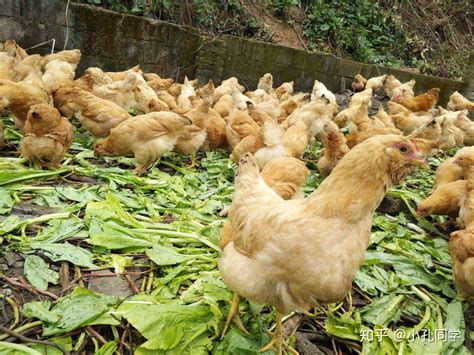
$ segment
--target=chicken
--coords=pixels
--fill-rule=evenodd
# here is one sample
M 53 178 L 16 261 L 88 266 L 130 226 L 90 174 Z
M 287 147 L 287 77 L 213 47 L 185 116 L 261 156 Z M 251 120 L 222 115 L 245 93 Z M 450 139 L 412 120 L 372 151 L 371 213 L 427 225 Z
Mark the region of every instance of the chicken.
M 395 115 L 391 115 L 391 118 L 396 128 L 403 132 L 406 135 L 413 133 L 416 129 L 424 125 L 433 120 L 433 114 L 428 114 L 424 116 L 418 116 L 415 114 L 397 114 Z
M 254 157 L 260 170 L 263 169 L 266 163 L 276 158 L 283 157 L 291 155 L 286 149 L 283 143 L 283 137 L 285 132 L 276 120 L 271 120 L 264 123 L 265 147 L 260 148 L 254 153 Z M 240 157 L 235 158 L 235 155 L 233 160 L 237 162 Z
M 351 121 L 353 116 L 357 114 L 358 111 L 362 115 L 365 111 L 368 115 L 368 101 L 363 102 L 363 103 L 349 107 L 341 111 L 335 116 L 334 121 L 340 128 L 344 127 L 350 121 Z
M 173 150 L 178 153 L 191 155 L 191 163 L 190 167 L 194 167 L 196 164 L 196 153 L 206 140 L 207 134 L 207 128 L 210 122 L 210 117 L 209 112 L 210 106 L 210 102 L 202 99 L 196 106 L 189 111 L 183 114 L 186 117 L 191 120 L 191 124 L 184 127 L 183 132 L 178 138 L 178 140 Z
M 438 119 L 436 118 L 432 118 L 431 120 L 425 123 L 416 129 L 415 129 L 411 135 L 413 137 L 426 139 L 430 140 L 437 141 L 440 139 L 442 133 L 442 129 Z
M 140 69 L 140 65 L 137 65 L 125 71 L 117 72 L 105 72 L 106 75 L 110 77 L 113 81 L 121 81 L 125 79 L 129 71 L 130 72 L 135 72 L 141 74 L 143 74 L 141 70 Z
M 396 128 L 384 127 L 373 127 L 363 131 L 350 134 L 347 137 L 347 144 L 349 148 L 353 148 L 353 147 L 371 137 L 379 135 L 396 134 L 400 135 L 402 132 Z
M 14 69 L 15 62 L 15 58 L 10 56 L 6 53 L 4 52 L 0 52 L 0 79 L 3 79 L 11 81 L 15 81 L 16 79 L 16 75 Z
M 318 169 L 321 175 L 325 177 L 329 175 L 339 162 L 349 150 L 346 139 L 341 131 L 335 130 L 337 131 L 332 131 L 327 134 L 323 142 L 324 147 L 321 153 L 321 157 L 317 164 Z
M 276 328 L 273 343 L 277 349 L 277 353 L 281 353 L 282 340 L 281 336 L 282 314 L 298 309 L 307 309 L 316 304 L 338 302 L 350 291 L 356 271 L 364 261 L 365 251 L 368 246 L 373 214 L 388 188 L 399 182 L 419 165 L 424 164 L 424 157 L 416 146 L 416 141 L 399 135 L 374 136 L 360 144 L 346 154 L 333 171 L 308 198 L 285 201 L 266 185 L 251 154 L 246 154 L 240 161 L 235 183 L 235 190 L 229 215 L 232 231 L 232 241 L 225 246 L 219 264 L 220 275 L 230 289 L 256 303 L 270 304 L 277 309 Z M 228 317 L 229 322 L 238 312 L 238 295 Z
M 281 157 L 270 160 L 261 171 L 262 177 L 266 184 L 274 190 L 279 196 L 285 200 L 295 199 L 304 197 L 303 193 L 299 189 L 305 185 L 310 172 L 306 165 L 301 160 L 291 157 Z
M 256 132 L 242 139 L 237 145 L 233 147 L 232 152 L 230 156 L 230 159 L 235 162 L 238 162 L 241 157 L 247 153 L 255 153 L 260 149 L 266 147 L 265 136 L 265 126 L 259 127 Z
M 42 75 L 43 87 L 50 96 L 53 92 L 57 90 L 59 86 L 63 85 L 67 85 L 72 83 L 75 75 L 75 67 L 71 64 L 67 62 L 59 60 L 52 60 L 46 64 L 44 74 Z
M 435 178 L 434 185 L 435 188 L 440 185 L 452 182 L 466 178 L 464 175 L 463 167 L 461 166 L 464 159 L 469 162 L 470 157 L 474 157 L 474 147 L 464 147 L 457 151 L 453 157 L 447 159 L 439 165 L 435 174 Z
M 463 143 L 464 139 L 464 135 L 463 131 L 454 125 L 454 120 L 450 117 L 443 116 L 439 116 L 437 119 L 441 121 L 441 132 L 440 136 L 438 140 L 441 149 L 449 149 L 459 145 Z
M 233 110 L 234 108 L 234 102 L 231 94 L 224 94 L 226 95 L 222 95 L 214 105 L 213 109 L 223 118 L 224 118 L 228 117 Z
M 208 101 L 212 104 L 214 103 L 214 96 L 213 96 L 215 89 L 214 85 L 212 80 L 209 80 L 207 84 L 202 87 L 197 89 L 196 92 L 197 96 L 202 99 Z
M 178 107 L 178 110 L 188 111 L 192 109 L 193 107 L 192 103 L 191 102 L 191 97 L 196 97 L 196 92 L 190 81 L 189 81 L 187 77 L 186 77 L 180 94 L 177 100 Z
M 391 101 L 390 100 L 387 104 L 387 110 L 389 115 L 403 114 L 407 115 L 412 113 L 411 111 L 404 106 L 398 103 Z
M 336 96 L 332 92 L 328 90 L 324 84 L 317 80 L 315 80 L 314 83 L 313 87 L 313 91 L 311 93 L 311 101 L 315 101 L 317 102 L 319 101 L 324 102 L 324 98 L 330 101 L 328 102 L 336 106 L 336 111 L 337 109 Z
M 464 111 L 459 111 L 455 112 L 456 115 L 454 119 L 454 123 L 463 133 L 463 144 L 467 146 L 471 146 L 474 145 L 474 122 L 470 120 L 468 116 L 467 117 L 468 111 L 466 110 L 462 110 Z
M 413 89 L 415 84 L 416 83 L 414 79 L 402 84 L 394 89 L 393 89 L 391 97 L 389 94 L 390 98 L 398 102 L 404 97 L 413 97 L 414 93 Z
M 260 78 L 257 86 L 257 90 L 262 90 L 267 94 L 269 95 L 272 94 L 273 90 L 273 78 L 272 74 L 268 73 L 266 73 Z
M 28 55 L 26 51 L 21 47 L 17 44 L 15 40 L 8 40 L 4 42 L 4 52 L 6 53 L 10 56 L 17 59 L 21 60 L 27 57 Z
M 352 82 L 351 86 L 354 92 L 358 92 L 364 90 L 366 85 L 367 79 L 362 76 L 361 74 L 357 74 L 354 78 L 353 82 Z
M 63 61 L 73 65 L 73 69 L 76 70 L 78 64 L 79 64 L 81 57 L 81 52 L 78 48 L 73 50 L 65 50 L 55 53 L 47 55 L 44 58 L 44 65 L 51 62 L 55 60 Z
M 209 123 L 207 127 L 207 134 L 206 139 L 201 148 L 202 151 L 207 151 L 210 149 L 225 149 L 229 147 L 226 131 L 226 123 L 224 119 L 213 109 L 209 109 Z
M 467 229 L 458 231 L 451 233 L 451 238 L 449 242 L 449 249 L 453 262 L 453 270 L 454 282 L 460 296 L 464 298 L 469 298 L 474 296 L 474 232 L 471 227 Z
M 230 157 L 234 162 L 238 162 L 241 157 L 246 153 L 259 154 L 258 161 L 260 168 L 263 168 L 266 162 L 276 157 L 285 156 L 285 149 L 282 142 L 284 131 L 280 125 L 273 119 L 272 120 L 265 122 L 263 126 L 258 128 L 256 132 L 242 139 L 234 148 Z
M 395 126 L 392 121 L 391 117 L 387 114 L 382 105 L 379 105 L 379 106 L 378 110 L 376 114 L 371 117 L 374 119 L 376 119 L 383 123 L 387 128 L 395 128 Z
M 413 112 L 428 111 L 435 106 L 438 100 L 439 96 L 440 88 L 433 88 L 422 94 L 415 97 L 404 97 L 400 98 L 399 103 Z
M 326 98 L 332 104 L 337 106 L 336 99 L 335 95 L 330 91 L 327 89 L 325 85 L 317 80 L 315 80 L 314 83 L 311 96 L 311 101 L 319 101 L 322 99 Z
M 102 69 L 94 67 L 89 67 L 91 68 L 86 69 L 85 73 L 79 78 L 74 81 L 74 85 L 82 89 L 83 90 L 92 92 L 95 86 L 103 86 L 108 85 L 113 83 L 113 81 L 110 76 L 109 76 L 102 71 Z
M 384 88 L 388 96 L 392 98 L 393 96 L 393 90 L 398 87 L 402 85 L 402 84 L 395 76 L 390 74 L 386 78 L 385 77 Z
M 244 95 L 242 93 L 238 88 L 234 87 L 232 89 L 232 96 L 233 104 L 234 108 L 241 110 L 246 110 L 249 103 L 253 103 L 251 99 Z
M 305 184 L 310 172 L 303 162 L 298 159 L 289 157 L 283 157 L 271 160 L 261 172 L 262 177 L 266 184 L 276 192 L 279 196 L 285 200 L 295 199 L 304 197 L 300 189 Z M 222 250 L 225 246 L 232 241 L 232 226 L 228 220 L 224 224 L 221 233 L 221 239 L 219 245 Z
M 228 140 L 231 146 L 234 147 L 244 138 L 257 132 L 259 126 L 246 112 L 238 110 L 234 110 L 230 115 L 227 120 L 227 124 L 226 131 Z
M 251 118 L 259 125 L 263 125 L 265 121 L 273 119 L 271 118 L 273 117 L 268 114 L 261 108 L 251 103 L 248 103 L 248 112 Z
M 450 97 L 447 106 L 448 109 L 454 111 L 465 110 L 474 110 L 474 102 L 472 102 L 467 99 L 463 96 L 457 91 L 455 91 Z
M 33 105 L 44 103 L 49 103 L 50 98 L 43 89 L 35 85 L 21 82 L 17 83 L 6 80 L 0 80 L 0 108 L 7 108 L 14 116 L 15 125 L 22 131 L 27 118 L 28 112 Z
M 87 91 L 82 90 L 77 87 L 67 86 L 63 86 L 53 93 L 53 98 L 55 106 L 62 114 L 70 118 L 75 113 L 77 118 L 84 128 L 92 133 L 96 137 L 104 137 L 110 134 L 110 130 L 131 117 L 129 113 L 118 105 L 111 101 L 100 98 Z
M 282 125 L 285 130 L 299 120 L 301 120 L 307 125 L 308 142 L 312 144 L 316 136 L 321 133 L 326 123 L 332 119 L 337 110 L 337 106 L 331 103 L 326 98 L 325 102 L 319 101 L 313 101 L 300 107 L 294 111 L 286 118 Z
M 368 115 L 368 106 L 366 103 L 362 103 L 357 106 L 354 106 L 344 111 L 351 110 L 352 115 L 348 117 L 348 127 L 349 133 L 353 133 L 360 132 L 364 131 L 372 127 L 372 123 Z
M 470 172 L 471 167 L 474 167 L 474 147 L 465 147 L 456 152 L 456 153 L 453 158 L 454 158 L 453 163 L 461 168 L 462 174 L 462 178 L 464 179 L 468 179 Z
M 388 76 L 387 74 L 384 75 L 376 77 L 373 77 L 367 80 L 367 82 L 365 86 L 365 89 L 372 89 L 374 92 L 379 89 L 383 87 L 386 80 Z
M 177 99 L 181 93 L 182 87 L 183 89 L 183 84 L 177 83 L 172 83 L 167 90 L 171 95 Z
M 294 81 L 290 81 L 292 82 L 285 82 L 280 85 L 275 91 L 275 93 L 277 97 L 280 101 L 284 101 L 289 99 L 293 93 L 294 87 Z
M 282 142 L 285 148 L 285 151 L 288 156 L 301 159 L 309 142 L 308 133 L 308 128 L 303 120 L 298 120 L 287 128 L 282 137 Z
M 417 216 L 440 215 L 447 215 L 454 218 L 458 218 L 461 205 L 467 193 L 467 180 L 459 180 L 443 184 L 435 189 L 429 196 L 418 205 L 417 212 Z
M 173 150 L 179 137 L 183 132 L 184 127 L 191 124 L 191 120 L 188 118 L 173 112 L 154 112 L 143 115 L 132 118 L 134 119 L 126 120 L 111 130 L 109 135 L 103 140 L 95 145 L 94 150 L 96 155 L 101 156 L 118 156 L 133 153 L 136 163 L 136 167 L 135 172 L 140 175 L 144 173 L 150 166 L 164 154 Z
M 234 77 L 225 80 L 220 83 L 222 84 L 215 88 L 214 95 L 214 102 L 217 102 L 223 95 L 228 94 L 232 94 L 233 88 L 237 88 L 240 92 L 244 92 L 245 88 L 239 84 L 238 79 Z
M 65 154 L 72 143 L 74 132 L 73 127 L 69 121 L 58 112 L 54 107 L 47 104 L 32 105 L 28 113 L 26 122 L 24 126 L 24 135 L 20 148 L 22 156 L 30 160 L 36 165 L 48 168 L 56 168 L 60 166 L 60 163 L 63 159 Z
M 463 174 L 467 181 L 467 191 L 466 196 L 463 200 L 460 207 L 459 216 L 457 219 L 457 224 L 462 228 L 474 229 L 474 166 L 472 156 L 463 159 L 462 155 L 461 157 L 456 158 L 455 163 L 459 165 L 463 168 Z
M 31 55 L 24 58 L 22 60 L 15 63 L 14 69 L 16 76 L 16 81 L 26 80 L 27 77 L 29 82 L 33 82 L 37 85 L 43 82 L 41 78 L 43 74 L 42 70 L 43 64 L 43 59 L 40 55 L 36 54 L 35 55 Z
M 373 91 L 369 88 L 370 89 L 365 89 L 365 90 L 355 94 L 352 96 L 350 102 L 348 106 L 349 108 L 360 105 L 361 104 L 365 104 L 369 106 L 367 107 L 371 107 L 371 100 Z
M 140 74 L 133 71 L 128 71 L 126 78 L 124 80 L 101 86 L 94 86 L 92 92 L 95 95 L 114 102 L 122 108 L 127 110 L 130 108 L 146 113 L 158 111 L 165 111 L 169 109 L 168 105 L 159 99 L 153 89 L 149 87 L 144 79 Z

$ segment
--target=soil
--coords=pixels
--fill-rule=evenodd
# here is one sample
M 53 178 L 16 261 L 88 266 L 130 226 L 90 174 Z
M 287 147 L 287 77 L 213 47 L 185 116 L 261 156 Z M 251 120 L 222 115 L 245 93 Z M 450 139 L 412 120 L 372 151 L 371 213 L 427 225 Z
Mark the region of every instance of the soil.
M 277 16 L 268 5 L 267 0 L 258 0 L 250 2 L 252 3 L 244 5 L 247 11 L 251 14 L 260 22 L 271 28 L 273 33 L 272 40 L 274 43 L 298 49 L 307 49 L 305 41 L 300 34 L 304 33 L 302 24 L 304 17 L 304 12 L 298 7 L 294 6 L 290 9 L 289 18 L 292 18 L 291 24 L 282 17 Z

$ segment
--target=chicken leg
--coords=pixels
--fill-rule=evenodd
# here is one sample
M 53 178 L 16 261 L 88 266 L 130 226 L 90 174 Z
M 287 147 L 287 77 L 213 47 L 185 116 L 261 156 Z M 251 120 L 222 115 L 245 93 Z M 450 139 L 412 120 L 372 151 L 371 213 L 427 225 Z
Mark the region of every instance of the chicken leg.
M 237 326 L 244 334 L 248 335 L 249 333 L 248 331 L 243 324 L 243 323 L 240 317 L 239 310 L 240 297 L 241 296 L 236 293 L 234 293 L 234 295 L 233 299 L 231 303 L 231 307 L 228 314 L 223 330 L 221 334 L 221 339 L 224 337 L 229 327 L 232 320 L 234 319 L 235 322 Z
M 189 168 L 193 168 L 196 167 L 197 163 L 196 162 L 196 153 L 192 153 L 191 156 L 191 164 L 186 166 Z
M 286 343 L 283 339 L 282 335 L 283 315 L 277 311 L 276 315 L 275 326 L 275 330 L 272 336 L 272 340 L 265 346 L 258 351 L 261 352 L 265 352 L 273 348 L 275 349 L 277 355 L 282 355 L 282 351 L 283 347 L 291 353 L 296 355 L 299 353 Z

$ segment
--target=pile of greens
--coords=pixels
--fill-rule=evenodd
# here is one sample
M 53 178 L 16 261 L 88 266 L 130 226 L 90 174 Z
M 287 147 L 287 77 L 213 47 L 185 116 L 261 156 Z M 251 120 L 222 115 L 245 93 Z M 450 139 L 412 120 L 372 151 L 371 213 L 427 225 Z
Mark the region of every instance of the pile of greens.
M 196 169 L 183 168 L 188 158 L 169 153 L 146 176 L 138 177 L 132 173 L 133 158 L 98 159 L 93 155 L 91 138 L 79 132 L 60 170 L 36 170 L 23 159 L 14 156 L 21 136 L 13 129 L 10 118 L 4 118 L 6 145 L 0 152 L 0 254 L 0 298 L 3 302 L 5 327 L 16 333 L 41 342 L 32 344 L 0 331 L 0 352 L 8 354 L 57 354 L 81 351 L 99 354 L 127 353 L 132 348 L 136 354 L 255 354 L 269 339 L 267 332 L 273 327 L 274 313 L 269 307 L 242 301 L 243 322 L 251 334 L 246 336 L 233 326 L 221 341 L 220 334 L 233 295 L 220 278 L 217 266 L 220 250 L 218 246 L 223 219 L 218 213 L 231 202 L 235 166 L 224 152 L 210 152 L 200 155 L 200 166 Z M 341 303 L 317 308 L 314 312 L 301 315 L 300 328 L 290 336 L 290 342 L 298 348 L 298 335 L 322 331 L 327 340 L 321 343 L 338 349 L 363 353 L 408 354 L 468 354 L 466 328 L 463 313 L 467 305 L 456 298 L 447 241 L 433 223 L 445 222 L 440 218 L 435 220 L 415 219 L 413 209 L 432 186 L 433 170 L 440 160 L 432 159 L 432 172 L 420 171 L 388 195 L 402 201 L 407 210 L 394 216 L 377 212 L 365 265 L 358 271 L 352 294 Z M 90 290 L 91 280 L 110 278 L 129 284 L 125 295 L 111 295 L 106 288 Z M 308 149 L 306 160 L 312 171 L 304 193 L 311 193 L 322 181 L 314 166 L 321 148 L 316 145 Z M 437 329 L 445 329 L 452 338 L 445 341 L 423 337 L 428 332 L 432 336 Z M 68 267 L 67 284 L 59 284 Z M 373 331 L 373 341 L 366 339 Z

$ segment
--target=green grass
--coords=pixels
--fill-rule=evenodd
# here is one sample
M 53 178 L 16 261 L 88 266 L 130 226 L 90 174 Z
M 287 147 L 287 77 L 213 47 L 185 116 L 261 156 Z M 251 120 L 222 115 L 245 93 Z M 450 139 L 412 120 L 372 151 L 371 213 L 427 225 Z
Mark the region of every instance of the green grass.
M 223 219 L 217 213 L 231 202 L 235 166 L 224 153 L 212 152 L 200 155 L 200 168 L 192 170 L 185 168 L 188 158 L 169 153 L 146 176 L 138 177 L 132 173 L 133 158 L 94 158 L 89 135 L 78 134 L 61 169 L 56 171 L 37 170 L 15 155 L 20 136 L 13 128 L 9 119 L 5 118 L 7 147 L 0 161 L 0 253 L 19 252 L 26 257 L 25 267 L 6 269 L 3 274 L 25 273 L 28 282 L 40 288 L 49 283 L 49 290 L 60 297 L 56 300 L 43 295 L 39 296 L 15 288 L 8 300 L 14 305 L 23 298 L 29 302 L 18 304 L 19 312 L 17 322 L 13 316 L 7 325 L 17 332 L 41 325 L 41 339 L 56 343 L 68 351 L 80 349 L 87 342 L 86 350 L 109 355 L 119 348 L 121 339 L 138 354 L 208 354 L 257 354 L 257 350 L 268 341 L 267 332 L 273 324 L 274 315 L 269 307 L 242 302 L 243 321 L 252 334 L 246 337 L 233 327 L 222 341 L 219 336 L 232 296 L 218 275 L 217 263 L 220 253 L 218 246 Z M 365 354 L 383 353 L 390 354 L 469 354 L 464 345 L 464 304 L 457 299 L 452 279 L 451 262 L 445 237 L 432 223 L 444 222 L 443 218 L 417 219 L 410 213 L 431 188 L 434 170 L 441 160 L 432 158 L 430 171 L 420 171 L 408 178 L 404 184 L 389 192 L 392 197 L 404 200 L 409 209 L 395 216 L 376 213 L 365 265 L 358 271 L 351 297 L 338 304 L 321 307 L 303 317 L 300 330 L 305 332 L 322 331 L 335 339 L 335 346 L 345 352 L 359 349 Z M 94 268 L 108 269 L 111 274 L 129 272 L 139 293 L 125 297 L 106 296 L 72 284 L 63 291 L 57 284 L 60 265 L 68 261 L 72 274 L 75 264 L 87 286 Z M 304 193 L 311 193 L 322 181 L 313 164 L 320 151 L 320 146 L 309 147 L 305 157 L 312 171 Z M 50 354 L 61 353 L 51 346 L 2 343 L 7 337 L 0 335 L 0 351 L 37 351 Z M 429 341 L 421 337 L 428 330 L 433 336 L 436 329 L 460 330 L 455 341 Z M 372 331 L 378 334 L 386 328 L 386 335 L 371 342 L 362 340 L 361 335 Z M 25 217 L 13 212 L 26 205 L 41 212 Z M 105 340 L 105 345 L 89 334 L 91 325 Z M 6 303 L 9 314 L 12 308 Z M 41 256 L 42 262 L 33 256 Z

